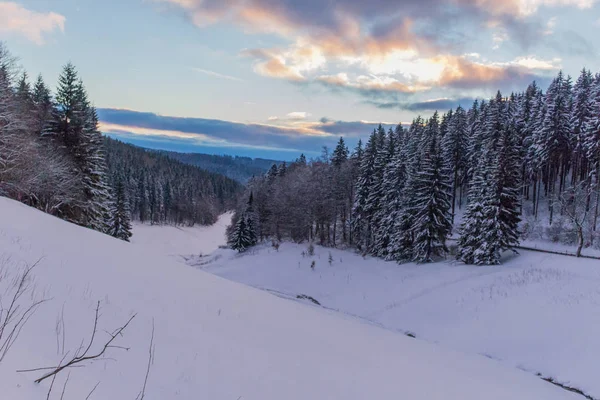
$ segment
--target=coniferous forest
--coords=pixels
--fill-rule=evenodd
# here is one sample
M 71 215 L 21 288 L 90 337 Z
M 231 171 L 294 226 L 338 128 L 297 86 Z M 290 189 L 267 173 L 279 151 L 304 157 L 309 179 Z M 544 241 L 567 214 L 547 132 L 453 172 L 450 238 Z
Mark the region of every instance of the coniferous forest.
M 600 246 L 599 228 L 600 184 L 600 75 L 584 69 L 575 81 L 559 72 L 545 91 L 533 82 L 522 92 L 504 96 L 499 91 L 493 99 L 477 101 L 468 109 L 458 107 L 440 116 L 437 112 L 428 118 L 418 117 L 407 127 L 400 125 L 386 132 L 381 126 L 372 133 L 364 145 L 359 141 L 358 146 L 350 152 L 342 137 L 333 152 L 324 149 L 322 157 L 308 162 L 304 156 L 289 165 L 273 166 L 265 176 L 251 180 L 228 233 L 232 248 L 244 250 L 258 241 L 269 238 L 273 240 L 313 241 L 325 246 L 357 248 L 362 253 L 400 262 L 429 262 L 447 255 L 451 236 L 457 259 L 469 264 L 499 264 L 502 253 L 517 246 L 522 239 L 539 239 L 576 245 L 578 256 L 586 246 Z
M 131 219 L 153 223 L 198 224 L 212 224 L 219 214 L 225 211 L 242 187 L 234 181 L 132 146 L 104 138 L 99 130 L 96 111 L 74 66 L 69 63 L 64 67 L 54 94 L 39 76 L 32 84 L 27 74 L 21 71 L 10 52 L 0 42 L 0 194 L 20 201 L 48 213 L 83 226 L 126 240 L 131 236 Z
M 104 144 L 111 187 L 117 188 L 120 184 L 124 186 L 129 208 L 134 219 L 155 224 L 197 225 L 208 225 L 216 222 L 218 215 L 235 206 L 236 200 L 243 188 L 238 182 L 219 174 L 209 172 L 173 159 L 166 154 L 148 150 L 105 137 Z

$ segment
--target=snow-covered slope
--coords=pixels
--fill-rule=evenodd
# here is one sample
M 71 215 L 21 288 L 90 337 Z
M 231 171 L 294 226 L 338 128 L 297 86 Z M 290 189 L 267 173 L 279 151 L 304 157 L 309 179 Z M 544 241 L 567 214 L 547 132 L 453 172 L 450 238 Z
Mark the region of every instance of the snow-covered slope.
M 52 399 L 59 399 L 69 373 L 64 399 L 82 400 L 98 384 L 90 399 L 135 399 L 144 381 L 153 319 L 155 327 L 155 354 L 146 391 L 146 400 L 185 399 L 236 400 L 305 399 L 502 399 L 578 399 L 578 395 L 563 390 L 530 375 L 480 356 L 460 354 L 328 311 L 289 301 L 188 267 L 141 246 L 126 243 L 64 222 L 4 198 L 0 198 L 0 259 L 7 271 L 14 273 L 17 266 L 42 260 L 34 270 L 37 295 L 49 299 L 28 322 L 8 356 L 0 363 L 0 398 L 14 400 L 45 399 L 51 381 L 36 385 L 32 381 L 44 372 L 19 373 L 15 370 L 56 365 L 68 352 L 67 359 L 91 334 L 96 302 L 101 301 L 98 342 L 102 345 L 107 337 L 103 330 L 112 331 L 137 312 L 131 324 L 115 344 L 131 349 L 110 348 L 104 359 L 86 366 L 63 371 L 55 383 Z
M 227 213 L 220 216 L 218 220 L 213 226 L 209 227 L 200 226 L 186 227 L 163 225 L 154 225 L 134 223 L 133 228 L 133 236 L 130 241 L 133 243 L 151 249 L 161 254 L 175 256 L 177 257 L 191 255 L 208 254 L 216 250 L 218 246 L 225 243 L 225 231 L 230 222 L 232 217 L 232 213 Z
M 195 262 L 199 267 L 223 277 L 273 292 L 281 296 L 293 298 L 299 294 L 311 296 L 324 306 L 371 321 L 393 331 L 412 332 L 419 338 L 470 354 L 480 354 L 499 360 L 506 365 L 551 378 L 600 399 L 600 387 L 597 365 L 600 354 L 600 261 L 523 251 L 521 255 L 507 259 L 503 266 L 476 267 L 444 262 L 429 265 L 397 264 L 342 251 L 316 247 L 314 257 L 303 256 L 307 246 L 284 243 L 278 252 L 267 245 L 243 255 L 235 255 L 229 250 L 221 250 L 210 258 L 202 258 Z M 317 265 L 314 271 L 309 266 L 314 259 Z

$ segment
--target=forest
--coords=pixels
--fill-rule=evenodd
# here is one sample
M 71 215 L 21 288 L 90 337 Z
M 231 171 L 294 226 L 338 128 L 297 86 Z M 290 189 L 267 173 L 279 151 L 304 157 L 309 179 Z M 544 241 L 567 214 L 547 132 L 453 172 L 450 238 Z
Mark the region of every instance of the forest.
M 560 72 L 544 92 L 534 81 L 522 92 L 505 97 L 500 93 L 488 100 L 478 100 L 468 109 L 458 107 L 441 115 L 437 112 L 428 118 L 416 117 L 408 127 L 400 125 L 386 132 L 380 125 L 370 136 L 363 147 L 362 141 L 351 153 L 342 137 L 332 153 L 326 147 L 321 158 L 309 161 L 303 156 L 289 165 L 273 166 L 267 175 L 250 180 L 244 197 L 237 206 L 233 223 L 228 232 L 230 246 L 242 251 L 262 240 L 271 239 L 275 246 L 280 240 L 309 241 L 332 247 L 354 247 L 362 253 L 400 262 L 431 262 L 453 253 L 457 259 L 469 264 L 499 264 L 504 251 L 514 249 L 522 239 L 545 240 L 576 245 L 578 256 L 585 247 L 599 246 L 598 221 L 600 198 L 600 75 L 584 69 L 575 82 Z M 449 248 L 450 239 L 457 239 L 457 244 Z
M 196 224 L 209 225 L 215 222 L 218 216 L 225 211 L 234 207 L 238 196 L 243 189 L 242 185 L 233 179 L 192 166 L 173 159 L 169 155 L 123 143 L 105 136 L 104 141 L 109 180 L 113 188 L 123 185 L 129 201 L 129 208 L 134 219 L 143 222 L 158 224 L 192 225 Z
M 241 156 L 218 155 L 195 153 L 183 153 L 168 151 L 159 151 L 160 153 L 189 165 L 193 165 L 207 171 L 227 176 L 245 185 L 252 177 L 264 175 L 274 163 L 280 165 L 280 161 L 258 158 L 253 158 Z
M 152 223 L 193 224 L 212 224 L 243 188 L 240 184 L 226 177 L 204 171 L 160 155 L 104 138 L 100 132 L 96 110 L 76 69 L 71 63 L 65 65 L 58 80 L 58 86 L 53 94 L 40 75 L 32 85 L 28 77 L 5 46 L 0 41 L 0 195 L 12 198 L 68 221 L 126 240 L 131 237 L 131 219 Z

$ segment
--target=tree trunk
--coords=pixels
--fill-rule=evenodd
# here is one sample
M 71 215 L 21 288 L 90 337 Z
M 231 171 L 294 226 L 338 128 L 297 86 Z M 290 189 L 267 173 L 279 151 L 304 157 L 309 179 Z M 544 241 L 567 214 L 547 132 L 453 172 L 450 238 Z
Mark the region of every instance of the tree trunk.
M 578 246 L 576 254 L 577 257 L 581 257 L 581 254 L 584 243 L 584 239 L 583 230 L 582 226 L 579 224 L 577 225 L 578 239 Z

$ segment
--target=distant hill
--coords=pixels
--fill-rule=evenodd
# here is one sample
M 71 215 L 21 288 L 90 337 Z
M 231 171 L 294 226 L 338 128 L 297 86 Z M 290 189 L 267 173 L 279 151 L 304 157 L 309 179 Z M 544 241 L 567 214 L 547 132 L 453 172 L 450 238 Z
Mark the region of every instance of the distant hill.
M 267 159 L 222 155 L 214 155 L 195 153 L 182 153 L 167 151 L 158 151 L 166 155 L 171 158 L 187 164 L 192 165 L 211 172 L 221 174 L 242 183 L 246 183 L 251 177 L 265 174 L 273 164 L 279 165 L 282 161 L 271 160 Z
M 126 193 L 130 203 L 129 207 L 134 220 L 156 224 L 192 225 L 196 224 L 209 225 L 215 222 L 220 214 L 233 207 L 244 187 L 239 182 L 223 175 L 207 171 L 172 158 L 164 154 L 121 142 L 105 136 L 104 143 L 109 176 L 114 188 L 119 177 L 124 181 Z

